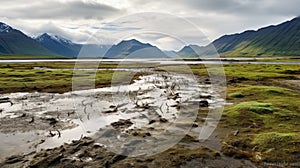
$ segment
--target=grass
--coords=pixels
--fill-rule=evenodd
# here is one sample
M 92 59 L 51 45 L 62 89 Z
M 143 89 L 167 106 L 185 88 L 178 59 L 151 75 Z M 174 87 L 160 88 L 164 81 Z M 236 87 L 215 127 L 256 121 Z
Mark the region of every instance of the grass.
M 263 80 L 269 78 L 289 78 L 294 77 L 290 74 L 286 73 L 288 70 L 293 71 L 298 71 L 300 70 L 300 66 L 298 65 L 253 65 L 245 64 L 243 65 L 225 65 L 225 72 L 227 77 L 242 77 L 253 80 Z
M 300 114 L 300 103 L 299 88 L 293 88 L 285 85 L 285 80 L 299 80 L 300 65 L 254 65 L 242 64 L 240 65 L 224 65 L 224 69 L 227 79 L 228 91 L 227 101 L 234 104 L 230 106 L 226 106 L 220 125 L 235 130 L 239 130 L 239 134 L 235 136 L 232 133 L 223 139 L 222 152 L 226 155 L 239 158 L 244 158 L 249 159 L 255 162 L 268 161 L 266 162 L 285 161 L 292 162 L 297 160 L 300 149 L 299 134 L 300 126 L 299 122 Z M 53 92 L 63 93 L 72 89 L 72 79 L 74 72 L 73 70 L 64 70 L 61 68 L 74 69 L 74 63 L 57 62 L 55 63 L 6 64 L 0 64 L 0 82 L 1 88 L 0 93 L 4 93 L 30 91 Z M 202 77 L 207 77 L 208 72 L 215 72 L 216 75 L 221 74 L 220 68 L 210 67 L 207 70 L 204 65 L 177 66 L 173 65 L 125 64 L 119 66 L 111 64 L 101 64 L 98 68 L 154 68 L 158 71 L 164 71 L 182 73 L 193 73 L 197 76 Z M 95 83 L 96 87 L 110 86 L 113 76 L 115 83 L 123 83 L 129 76 L 134 76 L 134 79 L 141 74 L 129 72 L 121 72 L 114 76 L 114 72 L 110 70 L 98 71 L 95 77 Z M 94 78 L 94 71 L 84 71 L 80 79 L 83 90 L 86 82 Z M 35 67 L 57 68 L 57 70 L 44 70 L 32 69 Z M 280 85 L 275 82 L 281 82 Z M 84 64 L 81 68 L 85 68 Z
M 292 144 L 300 141 L 300 134 L 296 133 L 285 133 L 272 132 L 268 133 L 263 133 L 255 136 L 251 144 L 258 145 L 259 149 L 261 152 L 269 150 L 270 148 L 274 148 L 279 149 L 284 147 L 284 145 L 292 145 L 289 147 L 293 149 L 293 152 L 296 152 L 296 146 Z
M 245 95 L 239 92 L 237 92 L 229 94 L 229 97 L 232 98 L 241 98 L 245 97 Z
M 299 158 L 300 145 L 299 137 L 300 123 L 299 125 L 300 111 L 300 102 L 299 87 L 291 87 L 284 82 L 287 80 L 299 80 L 300 69 L 300 65 L 272 65 L 234 64 L 230 65 L 223 65 L 227 80 L 228 89 L 227 100 L 234 104 L 225 108 L 222 119 L 219 125 L 234 130 L 240 130 L 237 136 L 230 134 L 223 139 L 222 151 L 224 154 L 232 157 L 249 159 L 255 162 L 260 162 L 264 161 L 271 162 L 296 162 Z M 178 66 L 173 65 L 156 68 L 157 70 L 181 73 L 189 73 L 192 71 L 195 75 L 200 77 L 207 76 L 209 72 L 215 75 L 222 75 L 222 69 L 219 67 L 208 66 L 206 69 L 204 65 L 189 65 L 190 70 L 184 66 Z M 292 59 L 285 59 L 282 61 L 289 61 Z
M 219 75 L 224 75 L 224 71 L 227 78 L 240 77 L 242 77 L 249 80 L 261 80 L 279 78 L 284 78 L 289 79 L 295 77 L 292 75 L 299 73 L 300 73 L 300 66 L 298 65 L 265 65 L 243 64 L 239 65 L 235 64 L 231 64 L 233 65 L 219 65 L 221 66 L 207 65 L 207 67 L 203 66 L 205 65 L 191 65 L 187 66 L 179 65 L 175 65 L 161 66 L 156 68 L 157 71 L 164 71 L 180 73 L 192 73 L 198 76 L 201 76 L 208 75 L 208 72 L 216 76 Z
M 63 68 L 71 69 L 74 68 L 74 63 L 35 63 L 31 64 L 0 64 L 0 93 L 23 92 L 30 92 L 34 91 L 43 92 L 53 92 L 62 93 L 67 92 L 72 90 L 72 79 L 80 79 L 77 85 L 82 85 L 81 89 L 88 89 L 92 87 L 85 84 L 93 82 L 97 88 L 111 85 L 112 77 L 114 80 L 114 84 L 119 84 L 124 83 L 124 79 L 127 79 L 128 76 L 132 76 L 135 80 L 139 74 L 132 72 L 119 72 L 115 75 L 114 71 L 110 70 L 103 70 L 95 72 L 96 71 L 80 71 L 80 78 L 73 78 L 74 72 L 73 70 L 63 70 Z M 38 67 L 57 68 L 56 70 L 42 70 L 34 69 L 34 67 Z M 113 68 L 117 66 L 108 64 L 107 65 L 101 64 L 98 68 Z
M 240 111 L 245 112 L 249 112 L 257 114 L 269 114 L 274 112 L 274 111 L 278 109 L 275 107 L 270 103 L 253 102 L 243 102 L 233 107 L 230 110 L 235 112 Z
M 259 85 L 256 86 L 240 83 L 229 87 L 228 100 L 235 103 L 234 105 L 227 107 L 224 112 L 223 118 L 229 126 L 240 130 L 238 137 L 231 135 L 224 139 L 223 152 L 226 154 L 233 156 L 247 158 L 256 162 L 265 161 L 269 162 L 282 161 L 293 161 L 297 160 L 297 151 L 300 151 L 299 140 L 299 134 L 300 126 L 299 122 L 300 112 L 300 97 L 298 93 L 290 89 L 280 87 Z M 244 144 L 242 148 L 240 144 Z

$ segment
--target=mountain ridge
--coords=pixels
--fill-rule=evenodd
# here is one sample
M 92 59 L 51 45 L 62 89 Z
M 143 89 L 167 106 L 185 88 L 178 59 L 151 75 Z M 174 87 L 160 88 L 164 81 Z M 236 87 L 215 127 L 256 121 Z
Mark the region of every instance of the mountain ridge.
M 127 40 L 123 40 L 117 44 L 112 45 L 81 44 L 77 44 L 63 37 L 46 33 L 34 38 L 28 36 L 21 31 L 14 28 L 4 23 L 0 22 L 0 55 L 40 55 L 57 56 L 59 55 L 73 57 L 80 55 L 80 57 L 100 57 L 113 58 L 140 57 L 136 54 L 139 53 L 141 58 L 145 58 L 149 57 L 154 58 L 171 58 L 175 56 L 173 51 L 162 51 L 159 48 L 148 43 L 143 43 L 135 39 Z M 201 46 L 190 44 L 183 47 L 180 51 L 176 52 L 177 56 L 184 58 L 189 58 L 219 54 L 225 57 L 236 57 L 289 56 L 300 56 L 300 16 L 276 25 L 267 26 L 256 30 L 249 30 L 239 33 L 224 35 L 214 41 L 206 46 Z
M 129 40 L 123 40 L 117 44 L 114 45 L 108 50 L 104 56 L 106 58 L 167 58 L 168 56 L 158 48 L 148 43 L 143 43 L 135 39 L 131 39 Z
M 31 55 L 35 56 L 39 55 L 44 56 L 58 56 L 58 54 L 56 54 L 45 48 L 38 43 L 33 39 L 29 37 L 22 32 L 16 29 L 15 29 L 8 25 L 4 23 L 0 22 L 0 54 L 3 55 Z
M 224 35 L 214 41 L 206 46 L 200 46 L 193 50 L 197 53 L 196 55 L 194 51 L 193 57 L 206 56 L 218 54 L 225 57 L 241 57 L 278 56 L 300 56 L 300 16 L 293 19 L 276 25 L 272 25 L 255 30 L 247 30 L 241 33 L 237 33 L 228 35 Z M 176 53 L 182 55 L 185 48 Z M 190 54 L 190 51 L 185 53 Z
M 63 56 L 70 56 L 72 57 L 77 56 L 82 46 L 78 44 L 76 44 L 62 37 L 55 35 L 50 35 L 47 33 L 45 33 L 35 38 L 36 41 L 44 47 L 53 52 Z

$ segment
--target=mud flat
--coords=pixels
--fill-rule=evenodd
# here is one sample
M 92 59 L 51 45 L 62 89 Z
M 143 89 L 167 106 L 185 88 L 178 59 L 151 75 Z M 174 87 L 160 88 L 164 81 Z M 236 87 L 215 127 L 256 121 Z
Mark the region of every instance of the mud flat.
M 155 74 L 141 75 L 139 79 L 127 85 L 118 85 L 98 89 L 69 92 L 63 94 L 49 93 L 18 93 L 4 94 L 0 96 L 1 122 L 1 167 L 96 167 L 151 167 L 221 167 L 284 167 L 297 167 L 299 158 L 299 94 L 299 65 L 250 65 L 225 65 L 228 87 L 227 102 L 221 95 L 218 88 L 212 87 L 208 79 L 203 75 L 206 70 L 201 66 L 195 65 L 190 66 L 193 72 L 199 76 L 182 75 L 171 73 L 172 69 L 179 70 L 179 66 L 162 67 L 169 72 L 161 70 Z M 221 119 L 217 115 L 218 110 L 225 106 L 225 110 Z M 208 139 L 201 139 L 200 133 L 207 133 Z M 212 134 L 204 131 L 216 127 Z
M 217 156 L 224 163 L 224 157 L 218 152 L 221 148 L 219 135 L 215 135 L 211 142 L 199 143 L 199 134 L 202 125 L 206 120 L 218 120 L 213 118 L 207 119 L 207 112 L 223 107 L 226 103 L 219 94 L 217 89 L 212 89 L 211 85 L 192 76 L 160 72 L 156 74 L 143 76 L 131 84 L 98 89 L 69 92 L 63 94 L 47 93 L 14 93 L 1 95 L 1 99 L 7 102 L 0 102 L 1 114 L 1 155 L 2 167 L 16 167 L 20 166 L 39 167 L 61 167 L 69 165 L 78 166 L 91 166 L 95 164 L 102 166 L 116 165 L 139 164 L 138 158 L 144 159 L 145 164 L 150 161 L 145 158 L 154 159 L 167 156 L 174 152 L 179 154 L 170 162 L 170 166 L 185 164 L 192 160 L 193 154 L 197 158 L 209 158 L 214 161 Z M 180 159 L 180 151 L 184 153 L 185 160 Z M 233 160 L 242 166 L 243 162 Z M 166 161 L 157 159 L 160 164 Z M 216 141 L 220 145 L 214 145 Z M 120 159 L 125 163 L 121 164 Z

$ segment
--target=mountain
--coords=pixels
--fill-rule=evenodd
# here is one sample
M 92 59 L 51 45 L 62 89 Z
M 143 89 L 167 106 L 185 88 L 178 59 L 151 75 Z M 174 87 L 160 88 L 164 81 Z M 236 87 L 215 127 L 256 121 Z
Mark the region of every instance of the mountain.
M 221 56 L 236 57 L 241 57 L 245 56 L 249 57 L 264 56 L 300 56 L 300 17 L 298 17 L 286 22 L 274 26 L 274 25 L 262 28 L 256 31 L 250 30 L 240 33 L 229 35 L 225 35 L 214 41 L 210 44 L 204 47 L 194 46 L 186 46 L 181 50 L 177 54 L 183 57 L 198 57 L 192 49 L 193 49 L 197 52 L 199 56 L 207 56 L 217 54 L 217 51 Z
M 22 32 L 13 28 L 8 25 L 4 23 L 0 22 L 0 55 L 24 55 L 45 56 L 56 56 L 58 55 L 54 53 L 45 48 L 38 43 L 33 39 L 27 36 Z
M 178 56 L 186 58 L 192 58 L 199 57 L 199 53 L 201 53 L 201 50 L 204 48 L 197 45 L 187 45 L 189 46 L 185 46 L 178 52 L 177 53 Z
M 69 40 L 57 35 L 50 35 L 47 33 L 45 33 L 35 38 L 36 41 L 49 50 L 60 55 L 65 56 L 77 57 L 78 55 L 80 58 L 95 57 L 102 57 L 111 46 L 112 45 L 107 45 L 87 44 L 76 44 Z
M 167 57 L 171 58 L 175 58 L 176 56 L 176 52 L 172 50 L 164 50 L 163 52 Z
M 270 26 L 253 31 L 253 30 L 242 32 L 244 33 L 230 35 L 226 35 L 214 41 L 213 44 L 217 49 L 218 52 L 225 56 L 300 56 L 300 17 L 291 20 L 275 26 Z
M 105 45 L 89 44 L 83 44 L 81 49 L 78 55 L 78 57 L 83 58 L 93 58 L 98 57 L 96 58 L 102 57 L 104 56 L 106 52 L 110 49 L 111 45 Z
M 149 44 L 142 43 L 134 39 L 130 39 L 132 40 L 124 40 L 119 43 L 117 45 L 113 45 L 107 52 L 106 51 L 105 58 L 166 58 L 168 57 L 166 54 L 156 47 Z
M 62 37 L 55 35 L 50 35 L 46 33 L 45 33 L 34 39 L 37 41 L 37 42 L 49 50 L 60 55 L 67 56 L 77 56 L 82 46 L 78 44 L 75 44 L 69 40 L 66 39 Z

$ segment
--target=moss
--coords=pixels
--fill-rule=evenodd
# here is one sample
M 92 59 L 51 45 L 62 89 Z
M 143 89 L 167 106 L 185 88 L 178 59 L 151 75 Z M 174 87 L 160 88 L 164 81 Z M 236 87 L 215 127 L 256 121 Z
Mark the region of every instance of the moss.
M 272 132 L 268 133 L 263 133 L 256 135 L 252 142 L 252 144 L 257 145 L 260 150 L 263 151 L 267 150 L 271 148 L 275 148 L 278 149 L 289 146 L 289 144 L 292 144 L 298 141 L 300 141 L 300 134 L 298 133 L 285 133 Z M 286 148 L 286 150 L 290 150 L 295 151 L 297 146 L 294 145 L 290 146 L 294 149 Z M 299 146 L 298 149 L 300 149 Z
M 274 107 L 271 103 L 266 103 L 251 101 L 253 102 L 244 102 L 234 106 L 234 107 L 229 108 L 229 113 L 232 113 L 239 114 L 235 112 L 239 112 L 242 111 L 247 112 L 252 112 L 258 114 L 267 114 L 272 113 L 278 108 Z
M 33 63 L 31 64 L 0 64 L 0 87 L 0 93 L 23 92 L 30 92 L 34 91 L 45 92 L 51 92 L 62 93 L 67 92 L 72 90 L 72 80 L 77 77 L 73 77 L 73 73 L 74 63 Z M 132 76 L 135 80 L 137 74 L 133 72 L 117 72 L 118 76 L 114 75 L 114 71 L 109 70 L 101 71 L 94 72 L 96 71 L 81 71 L 79 84 L 86 85 L 87 81 L 94 82 L 96 87 L 101 87 L 110 86 L 113 78 L 114 84 L 122 84 L 128 76 Z M 35 67 L 39 67 L 56 68 L 56 70 L 38 70 L 33 68 Z M 117 67 L 114 65 L 108 65 L 100 64 L 98 68 L 110 68 Z M 90 89 L 92 86 L 86 86 L 81 89 Z M 72 70 L 63 70 L 59 68 L 66 68 Z M 132 65 L 128 65 L 131 67 Z
M 234 93 L 229 94 L 229 97 L 234 98 L 241 98 L 245 97 L 242 93 L 238 92 Z

